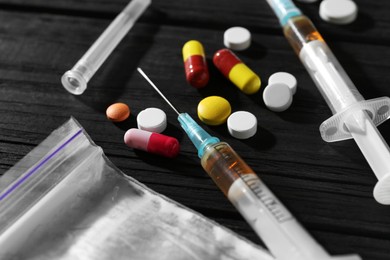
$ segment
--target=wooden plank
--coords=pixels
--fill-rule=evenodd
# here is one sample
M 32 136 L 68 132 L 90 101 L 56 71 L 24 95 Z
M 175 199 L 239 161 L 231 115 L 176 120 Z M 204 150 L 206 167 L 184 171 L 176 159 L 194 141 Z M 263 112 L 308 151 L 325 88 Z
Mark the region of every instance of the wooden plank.
M 260 0 L 256 1 L 250 0 L 232 1 L 228 4 L 223 0 L 206 1 L 190 0 L 183 1 L 169 0 L 154 0 L 152 4 L 153 8 L 146 13 L 143 19 L 156 24 L 169 24 L 178 26 L 225 29 L 231 26 L 239 25 L 248 27 L 254 32 L 280 34 L 279 25 L 266 0 Z M 351 25 L 342 26 L 326 23 L 319 18 L 319 2 L 314 4 L 296 3 L 299 8 L 313 20 L 315 24 L 326 39 L 333 40 L 342 39 L 346 41 L 358 41 L 385 45 L 390 42 L 390 38 L 387 32 L 390 30 L 390 18 L 387 13 L 390 8 L 390 2 L 386 1 L 355 0 L 359 8 L 358 19 Z M 0 0 L 0 8 L 4 9 L 28 12 L 46 12 L 67 15 L 88 16 L 112 19 L 124 8 L 129 1 L 125 0 L 100 1 L 90 0 L 71 0 L 67 1 L 59 0 L 46 1 L 42 0 Z
M 203 97 L 215 94 L 224 96 L 231 101 L 234 110 L 249 110 L 257 116 L 261 127 L 255 140 L 242 141 L 231 138 L 224 127 L 204 127 L 210 132 L 229 142 L 318 240 L 332 253 L 361 253 L 365 259 L 389 259 L 388 238 L 390 233 L 389 209 L 375 203 L 372 197 L 372 189 L 376 180 L 356 145 L 351 141 L 329 144 L 323 143 L 318 132 L 318 125 L 332 114 L 281 34 L 262 29 L 267 25 L 255 26 L 254 44 L 249 51 L 240 53 L 240 57 L 262 77 L 264 87 L 270 74 L 284 69 L 295 74 L 299 82 L 299 88 L 292 107 L 284 113 L 278 114 L 268 111 L 261 100 L 261 95 L 247 96 L 240 92 L 210 66 L 212 79 L 208 89 L 197 91 L 185 83 L 180 50 L 186 40 L 196 38 L 204 43 L 210 61 L 213 52 L 223 47 L 221 42 L 223 31 L 218 15 L 209 22 L 215 25 L 205 28 L 209 13 L 197 18 L 198 10 L 183 9 L 184 2 L 177 1 L 176 10 L 184 10 L 184 14 L 177 14 L 168 8 L 174 2 L 158 1 L 164 13 L 172 12 L 160 25 L 149 17 L 135 27 L 92 80 L 86 93 L 79 97 L 68 94 L 59 83 L 60 76 L 77 61 L 109 23 L 110 19 L 46 14 L 32 15 L 27 13 L 0 11 L 0 174 L 15 163 L 72 114 L 78 119 L 97 144 L 101 146 L 112 161 L 125 172 L 159 192 L 212 218 L 254 241 L 258 241 L 256 236 L 202 170 L 191 144 L 179 129 L 175 115 L 135 71 L 136 66 L 141 66 L 180 110 L 188 112 L 195 117 L 197 104 Z M 341 38 L 332 42 L 331 46 L 362 93 L 368 98 L 387 95 L 388 47 L 376 42 L 353 42 L 349 39 Z M 135 114 L 149 106 L 157 106 L 167 111 L 170 124 L 168 132 L 181 140 L 182 153 L 178 159 L 173 161 L 126 148 L 122 141 L 124 129 L 135 126 Z M 112 124 L 105 119 L 104 111 L 107 105 L 116 101 L 123 101 L 129 104 L 133 112 L 132 118 L 124 124 Z M 384 124 L 381 129 L 385 139 L 390 140 L 389 124 Z M 263 19 L 275 23 L 269 18 L 254 18 L 254 9 L 250 23 Z M 194 19 L 199 26 L 189 27 L 188 19 Z M 222 13 L 234 10 L 226 6 Z M 189 1 L 189 8 L 197 2 Z M 176 22 L 188 20 L 184 25 Z M 229 17 L 224 23 L 230 23 Z

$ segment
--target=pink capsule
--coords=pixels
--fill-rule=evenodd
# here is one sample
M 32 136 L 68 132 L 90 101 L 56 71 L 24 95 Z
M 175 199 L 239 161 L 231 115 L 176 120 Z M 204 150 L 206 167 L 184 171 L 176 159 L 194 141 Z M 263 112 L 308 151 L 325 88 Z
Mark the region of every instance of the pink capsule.
M 179 142 L 176 138 L 157 133 L 147 131 L 135 128 L 131 128 L 125 133 L 124 137 L 124 141 L 126 145 L 132 148 L 141 150 L 160 155 L 165 157 L 172 158 L 176 157 L 178 155 L 180 148 Z

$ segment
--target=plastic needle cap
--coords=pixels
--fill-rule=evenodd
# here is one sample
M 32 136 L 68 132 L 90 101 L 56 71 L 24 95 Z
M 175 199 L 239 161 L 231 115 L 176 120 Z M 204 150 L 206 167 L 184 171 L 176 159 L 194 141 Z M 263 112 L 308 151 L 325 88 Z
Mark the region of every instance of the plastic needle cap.
M 123 38 L 150 4 L 151 4 L 151 0 L 132 0 L 123 10 L 111 23 L 88 50 L 78 62 L 74 65 L 72 69 L 65 72 L 61 79 L 63 87 L 69 92 L 75 95 L 81 95 L 87 88 L 87 84 L 92 77 Z

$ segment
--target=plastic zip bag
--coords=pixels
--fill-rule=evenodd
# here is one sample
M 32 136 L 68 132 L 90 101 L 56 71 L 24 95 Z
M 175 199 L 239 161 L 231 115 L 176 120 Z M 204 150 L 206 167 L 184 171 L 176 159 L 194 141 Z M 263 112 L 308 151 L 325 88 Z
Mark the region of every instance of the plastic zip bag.
M 0 259 L 94 259 L 154 259 L 248 259 L 268 260 L 273 259 L 265 250 L 193 211 L 155 192 L 133 179 L 125 175 L 106 158 L 101 148 L 95 145 L 75 119 L 71 119 L 59 128 L 0 178 Z

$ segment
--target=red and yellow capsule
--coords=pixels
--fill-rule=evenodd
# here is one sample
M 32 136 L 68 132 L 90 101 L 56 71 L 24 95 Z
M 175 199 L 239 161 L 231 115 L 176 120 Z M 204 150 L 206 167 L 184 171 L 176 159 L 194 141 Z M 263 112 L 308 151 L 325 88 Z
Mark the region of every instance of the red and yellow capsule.
M 184 63 L 186 78 L 187 82 L 192 86 L 196 88 L 201 88 L 206 86 L 209 80 L 209 73 L 206 61 L 204 49 L 201 43 L 195 40 L 191 40 L 186 43 L 183 47 L 182 51 Z
M 261 85 L 261 81 L 258 75 L 256 74 L 239 59 L 233 52 L 228 49 L 221 49 L 214 54 L 213 61 L 214 65 L 218 68 L 223 75 L 231 81 L 242 91 L 246 94 L 254 94 L 259 90 Z

